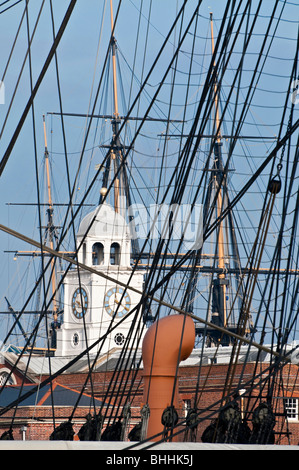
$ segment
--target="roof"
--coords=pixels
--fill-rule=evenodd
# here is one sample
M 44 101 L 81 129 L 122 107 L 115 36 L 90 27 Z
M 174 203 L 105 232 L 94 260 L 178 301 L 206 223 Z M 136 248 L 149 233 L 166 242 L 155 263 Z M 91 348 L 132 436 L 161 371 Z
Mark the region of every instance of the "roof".
M 94 372 L 101 372 L 114 370 L 118 363 L 121 352 L 121 348 L 114 348 L 102 355 L 95 360 L 95 356 L 91 355 L 89 358 L 86 356 L 74 361 L 74 356 L 68 356 L 62 357 L 54 356 L 49 358 L 44 356 L 37 356 L 33 355 L 30 359 L 30 363 L 28 367 L 28 356 L 21 357 L 18 362 L 18 369 L 21 373 L 25 373 L 27 378 L 35 382 L 39 380 L 41 375 L 46 376 L 57 373 L 62 370 L 64 374 L 88 373 L 89 369 L 89 361 L 92 360 Z M 225 347 L 194 348 L 190 356 L 185 360 L 180 363 L 180 367 L 197 367 L 201 364 L 227 364 L 231 361 L 232 346 L 223 346 Z M 270 355 L 265 352 L 261 352 L 253 346 L 243 345 L 240 349 L 238 359 L 239 363 L 248 362 L 255 362 L 258 356 L 260 361 L 270 362 Z M 2 352 L 3 359 L 8 360 L 9 364 L 14 364 L 19 356 L 12 353 Z M 143 368 L 141 348 L 134 352 L 134 362 L 133 367 L 141 361 L 139 367 Z M 127 368 L 130 357 L 125 361 Z M 287 350 L 292 348 L 288 345 Z M 0 407 L 1 405 L 1 394 L 0 396 Z
M 125 220 L 119 213 L 115 212 L 113 208 L 109 204 L 105 203 L 99 206 L 93 211 L 85 216 L 82 220 L 78 229 L 77 236 L 85 236 L 87 232 L 88 237 L 112 238 L 119 237 L 123 238 L 125 236 L 129 237 L 129 230 L 127 224 Z
M 52 391 L 50 384 L 36 390 L 37 385 L 23 385 L 23 387 L 12 385 L 4 387 L 0 395 L 0 407 L 6 407 L 19 398 L 20 393 L 21 391 L 21 397 L 27 395 L 27 393 L 32 391 L 31 395 L 24 399 L 20 404 L 20 406 L 52 406 L 52 404 L 56 406 L 74 406 L 89 407 L 92 405 L 99 406 L 103 403 L 101 400 L 94 398 L 86 394 L 82 394 L 80 398 L 80 392 L 77 391 L 53 381 L 52 386 Z M 80 402 L 77 404 L 78 398 Z
M 87 355 L 78 359 L 73 356 L 53 356 L 47 357 L 44 355 L 31 355 L 29 365 L 28 362 L 28 355 L 25 354 L 19 358 L 19 355 L 12 352 L 0 352 L 0 360 L 6 361 L 13 366 L 18 359 L 17 368 L 20 372 L 20 373 L 25 374 L 27 379 L 35 383 L 39 382 L 41 376 L 47 376 L 51 374 L 59 373 L 63 369 L 65 374 L 87 373 L 89 370 L 89 366 L 90 358 L 94 363 L 95 357 L 92 353 L 89 357 Z M 118 360 L 122 349 L 115 347 L 104 354 L 99 356 L 93 365 L 93 370 L 107 370 L 106 365 L 103 369 L 102 365 L 109 363 L 111 365 L 110 359 L 113 359 L 113 368 Z M 141 349 L 138 353 L 139 358 L 141 354 Z

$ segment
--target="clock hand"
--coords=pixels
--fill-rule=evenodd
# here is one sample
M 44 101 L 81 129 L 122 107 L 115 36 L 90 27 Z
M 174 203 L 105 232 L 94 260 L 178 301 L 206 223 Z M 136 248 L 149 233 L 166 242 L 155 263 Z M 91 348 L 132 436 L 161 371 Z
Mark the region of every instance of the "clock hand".
M 116 303 L 121 305 L 125 310 L 129 311 L 129 308 L 128 308 L 120 303 L 116 298 L 115 301 Z

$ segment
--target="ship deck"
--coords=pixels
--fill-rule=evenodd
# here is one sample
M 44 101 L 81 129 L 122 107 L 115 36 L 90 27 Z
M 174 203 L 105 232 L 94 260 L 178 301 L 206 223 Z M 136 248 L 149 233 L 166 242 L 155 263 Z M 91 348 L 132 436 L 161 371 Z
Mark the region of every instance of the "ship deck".
M 247 451 L 254 451 L 261 450 L 268 451 L 299 450 L 299 446 L 285 445 L 247 445 L 247 444 L 193 443 L 188 442 L 182 443 L 162 443 L 154 444 L 149 442 L 141 444 L 124 442 L 95 441 L 91 442 L 79 441 L 21 441 L 0 441 L 0 451 L 5 450 L 44 450 L 48 451 L 55 450 L 69 450 L 73 451 L 92 450 L 105 452 L 107 456 L 111 450 L 122 454 L 122 451 L 148 451 L 160 453 L 160 451 L 167 452 L 172 452 L 183 451 L 190 455 L 199 451 L 232 451 L 236 450 Z

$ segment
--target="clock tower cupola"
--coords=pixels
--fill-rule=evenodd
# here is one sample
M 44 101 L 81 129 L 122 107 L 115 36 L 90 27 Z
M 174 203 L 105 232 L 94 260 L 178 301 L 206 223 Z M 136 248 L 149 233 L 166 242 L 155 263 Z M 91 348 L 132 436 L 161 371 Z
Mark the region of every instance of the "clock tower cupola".
M 132 317 L 129 313 L 139 303 L 141 295 L 125 286 L 129 285 L 141 293 L 143 285 L 143 272 L 137 271 L 132 274 L 131 259 L 131 240 L 129 228 L 124 217 L 117 212 L 108 203 L 103 203 L 85 217 L 81 223 L 77 235 L 78 259 L 80 263 L 93 268 L 93 273 L 87 270 L 74 268 L 66 274 L 64 282 L 64 316 L 63 323 L 57 331 L 57 343 L 56 356 L 63 356 L 77 355 L 96 342 L 100 338 L 104 338 L 90 351 L 97 352 L 100 348 L 100 354 L 104 354 L 113 349 L 123 345 L 130 329 L 132 322 Z

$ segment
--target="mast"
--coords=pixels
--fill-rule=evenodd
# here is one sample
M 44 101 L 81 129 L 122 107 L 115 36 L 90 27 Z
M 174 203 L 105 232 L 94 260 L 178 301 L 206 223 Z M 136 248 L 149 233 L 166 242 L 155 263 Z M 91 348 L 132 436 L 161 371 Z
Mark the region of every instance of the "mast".
M 214 307 L 219 311 L 214 313 L 214 320 L 217 312 L 219 316 L 218 321 L 221 326 L 227 327 L 226 291 L 226 287 L 228 284 L 225 273 L 225 255 L 224 244 L 223 221 L 220 222 L 217 238 L 218 269 L 221 271 L 217 274 L 217 279 L 213 279 L 213 291 Z M 214 185 L 218 194 L 216 203 L 217 217 L 220 216 L 223 206 L 223 192 L 221 187 L 223 176 L 223 169 L 221 149 L 222 143 L 219 114 L 219 92 L 217 80 L 215 80 L 214 91 L 215 117 L 216 139 L 214 146 L 214 154 L 215 158 L 214 163 Z M 214 50 L 213 17 L 212 12 L 210 14 L 211 34 L 212 54 L 213 56 Z
M 120 140 L 118 136 L 119 126 L 120 122 L 118 108 L 118 93 L 117 84 L 116 61 L 116 40 L 114 34 L 113 2 L 110 0 L 111 28 L 111 37 L 112 59 L 113 81 L 113 91 L 114 105 L 112 125 L 113 133 L 113 140 L 112 142 L 113 146 L 111 150 L 111 155 L 114 167 L 115 175 L 121 162 L 122 155 L 121 152 L 121 145 Z M 120 198 L 123 194 L 122 195 L 123 190 L 121 182 L 122 178 L 122 172 L 120 172 L 118 177 L 115 178 L 114 185 L 114 208 L 115 212 L 120 213 L 125 211 L 120 206 Z M 124 213 L 121 214 L 124 216 Z
M 215 121 L 217 133 L 216 131 L 217 136 L 216 141 L 218 143 L 222 142 L 221 141 L 221 136 L 219 114 L 218 92 L 218 87 L 217 80 L 215 80 L 214 90 L 215 94 L 214 105 L 215 103 Z M 211 34 L 212 56 L 214 53 L 214 43 L 213 22 L 213 16 L 212 12 L 210 12 L 210 16 Z M 213 65 L 215 68 L 215 61 Z
M 111 38 L 112 54 L 113 76 L 113 85 L 114 107 L 114 114 L 115 118 L 119 118 L 118 107 L 118 101 L 117 84 L 116 63 L 116 40 L 114 34 L 114 26 L 113 9 L 113 5 L 112 0 L 110 0 L 111 23 L 111 33 L 112 37 Z
M 45 119 L 45 115 L 43 115 L 43 122 L 44 136 L 45 150 L 44 154 L 45 160 L 46 175 L 47 183 L 48 203 L 48 207 L 47 211 L 48 221 L 47 225 L 46 232 L 49 236 L 49 244 L 51 249 L 54 249 L 53 238 L 54 229 L 53 218 L 53 204 L 52 197 L 51 184 L 49 164 L 49 154 L 47 146 L 47 140 Z M 53 310 L 54 324 L 57 325 L 58 307 L 57 295 L 56 288 L 56 276 L 55 261 L 52 256 L 51 263 L 51 281 L 53 300 Z

